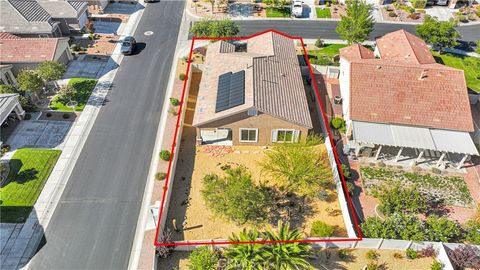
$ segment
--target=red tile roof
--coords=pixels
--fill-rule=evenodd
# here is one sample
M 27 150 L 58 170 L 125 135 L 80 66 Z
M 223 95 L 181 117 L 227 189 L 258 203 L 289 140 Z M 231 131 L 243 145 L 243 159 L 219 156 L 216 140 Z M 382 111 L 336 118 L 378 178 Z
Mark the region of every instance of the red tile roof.
M 465 79 L 463 71 L 436 64 L 425 66 L 414 66 L 381 60 L 373 60 L 361 62 L 352 62 L 350 78 L 351 89 L 350 102 L 350 118 L 353 120 L 382 123 L 390 123 L 466 131 L 470 132 L 474 130 Z
M 423 40 L 404 30 L 399 30 L 394 32 L 387 34 L 376 40 L 377 47 L 381 58 L 387 60 L 418 64 L 431 64 L 436 62 L 427 45 Z
M 351 63 L 350 74 L 350 119 L 360 121 L 418 126 L 472 132 L 474 129 L 465 78 L 463 70 L 456 69 L 437 64 L 425 43 L 418 38 L 407 32 L 401 30 L 386 35 L 376 41 L 381 59 L 365 58 L 359 54 L 351 54 L 361 48 L 351 46 L 340 51 L 340 56 Z
M 17 36 L 10 37 L 3 35 L 0 39 L 0 62 L 9 63 L 23 62 L 27 62 L 31 63 L 40 62 L 48 60 L 54 60 L 55 53 L 59 39 L 60 38 L 12 38 Z
M 353 45 L 343 48 L 340 49 L 340 55 L 350 61 L 361 59 L 371 59 L 375 58 L 374 53 L 370 50 L 358 44 L 353 44 Z

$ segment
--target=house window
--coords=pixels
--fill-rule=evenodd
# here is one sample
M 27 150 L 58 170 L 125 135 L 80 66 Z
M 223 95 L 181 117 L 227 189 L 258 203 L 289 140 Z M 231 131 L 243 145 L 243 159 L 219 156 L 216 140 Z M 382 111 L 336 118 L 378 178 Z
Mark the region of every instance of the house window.
M 279 129 L 275 130 L 272 130 L 272 142 L 289 143 L 298 142 L 299 132 L 298 130 L 290 129 Z
M 258 136 L 258 129 L 254 128 L 240 128 L 240 142 L 257 142 Z

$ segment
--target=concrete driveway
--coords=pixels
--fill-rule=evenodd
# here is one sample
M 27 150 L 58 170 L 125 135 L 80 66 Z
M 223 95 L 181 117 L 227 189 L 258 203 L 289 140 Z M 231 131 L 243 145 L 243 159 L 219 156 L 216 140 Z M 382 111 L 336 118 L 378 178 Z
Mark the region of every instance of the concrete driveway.
M 6 144 L 10 145 L 11 150 L 24 147 L 39 148 L 51 148 L 62 149 L 63 147 L 62 143 L 71 127 L 72 122 L 68 121 L 56 121 L 34 120 L 27 120 L 25 121 L 21 121 L 7 140 Z

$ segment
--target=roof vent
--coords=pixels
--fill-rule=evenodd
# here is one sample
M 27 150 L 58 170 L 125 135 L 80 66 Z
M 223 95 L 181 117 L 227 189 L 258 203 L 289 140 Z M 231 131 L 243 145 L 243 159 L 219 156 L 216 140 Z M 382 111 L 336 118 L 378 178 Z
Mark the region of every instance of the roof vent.
M 428 77 L 428 72 L 427 74 L 428 70 L 425 69 L 425 71 L 424 69 L 420 75 L 419 80 L 422 80 Z
M 381 69 L 382 68 L 379 64 L 378 66 L 377 64 L 376 69 Z

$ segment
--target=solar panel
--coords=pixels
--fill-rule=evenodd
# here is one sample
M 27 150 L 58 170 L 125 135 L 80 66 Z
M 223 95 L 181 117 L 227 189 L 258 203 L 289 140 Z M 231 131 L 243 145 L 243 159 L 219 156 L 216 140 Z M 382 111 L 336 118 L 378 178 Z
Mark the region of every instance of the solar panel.
M 231 72 L 220 75 L 218 81 L 218 88 L 216 102 L 216 107 L 215 112 L 217 113 L 237 106 L 241 105 L 245 103 L 245 71 L 244 70 L 234 73 Z

